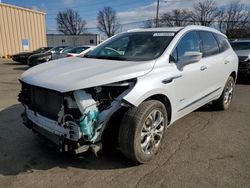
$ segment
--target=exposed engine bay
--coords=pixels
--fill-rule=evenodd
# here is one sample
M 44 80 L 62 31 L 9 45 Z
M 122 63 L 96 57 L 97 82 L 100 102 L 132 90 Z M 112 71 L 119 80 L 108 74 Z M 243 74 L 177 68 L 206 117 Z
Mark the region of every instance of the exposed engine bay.
M 55 91 L 30 85 L 22 82 L 22 89 L 19 95 L 19 101 L 23 104 L 25 109 L 22 115 L 24 124 L 35 132 L 51 141 L 60 147 L 60 151 L 74 151 L 77 153 L 83 152 L 91 148 L 98 151 L 101 147 L 101 136 L 112 114 L 124 106 L 128 106 L 130 105 L 121 99 L 132 89 L 136 82 L 134 78 L 132 80 L 124 81 L 75 91 L 64 93 L 62 93 Z

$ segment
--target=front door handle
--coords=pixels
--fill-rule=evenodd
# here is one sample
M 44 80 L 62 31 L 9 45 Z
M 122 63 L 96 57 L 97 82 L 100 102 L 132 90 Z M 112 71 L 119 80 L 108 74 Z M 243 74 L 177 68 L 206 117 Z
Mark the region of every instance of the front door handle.
M 205 66 L 201 66 L 200 69 L 202 71 L 206 70 L 208 68 Z
M 224 64 L 227 64 L 231 62 L 229 60 L 225 60 Z
M 181 78 L 183 76 L 181 75 L 177 75 L 169 78 L 167 78 L 163 80 L 162 81 L 163 84 L 166 84 L 171 82 L 175 79 Z

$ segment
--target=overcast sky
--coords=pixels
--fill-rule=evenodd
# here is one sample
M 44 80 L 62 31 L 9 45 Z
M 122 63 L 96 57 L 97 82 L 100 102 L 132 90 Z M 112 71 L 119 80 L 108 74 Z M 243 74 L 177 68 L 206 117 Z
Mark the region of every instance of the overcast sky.
M 35 9 L 43 10 L 47 13 L 46 17 L 47 29 L 50 30 L 56 30 L 56 23 L 55 18 L 58 11 L 63 10 L 67 8 L 71 8 L 79 12 L 82 18 L 86 20 L 88 28 L 96 28 L 96 17 L 99 10 L 106 6 L 111 6 L 116 10 L 119 22 L 121 24 L 151 19 L 155 18 L 156 12 L 156 0 L 90 0 L 28 0 L 2 0 L 3 3 L 7 3 L 27 7 L 32 7 Z M 170 11 L 177 8 L 192 8 L 192 5 L 198 1 L 192 0 L 160 0 L 160 14 L 166 12 Z M 217 6 L 228 4 L 231 0 L 216 0 Z M 250 7 L 250 0 L 241 0 L 242 3 L 247 3 Z

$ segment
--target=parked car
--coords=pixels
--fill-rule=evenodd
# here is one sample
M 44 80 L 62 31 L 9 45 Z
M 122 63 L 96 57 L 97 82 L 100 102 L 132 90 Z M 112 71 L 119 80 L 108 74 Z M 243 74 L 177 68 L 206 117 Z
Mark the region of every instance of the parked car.
M 26 64 L 29 57 L 32 55 L 40 53 L 43 53 L 53 48 L 51 47 L 43 47 L 39 48 L 36 50 L 29 52 L 24 52 L 16 54 L 12 56 L 12 60 L 15 61 L 20 62 Z
M 35 54 L 30 56 L 27 61 L 27 64 L 30 66 L 34 66 L 42 63 L 47 62 L 51 60 L 57 56 L 53 56 L 53 54 L 58 54 L 62 53 L 62 51 L 66 48 L 68 47 L 66 46 L 57 46 L 59 47 L 55 47 L 49 50 L 42 53 Z
M 59 52 L 61 53 L 56 53 L 52 54 L 52 60 L 63 58 L 67 57 L 67 53 L 75 47 L 67 47 L 65 48 L 61 51 Z
M 161 144 L 163 135 L 169 126 L 182 117 L 210 102 L 219 110 L 224 110 L 228 109 L 232 100 L 238 66 L 238 59 L 225 35 L 214 29 L 201 26 L 189 26 L 185 27 L 138 29 L 118 34 L 99 45 L 83 58 L 66 58 L 39 65 L 24 72 L 20 78 L 22 89 L 18 99 L 24 106 L 23 121 L 26 126 L 47 138 L 57 145 L 61 151 L 73 151 L 77 153 L 86 151 L 90 149 L 96 152 L 100 149 L 103 142 L 104 135 L 110 135 L 109 138 L 113 140 L 112 144 L 116 143 L 122 153 L 131 160 L 140 163 L 145 163 L 151 160 L 156 154 Z M 113 127 L 117 128 L 119 133 L 105 134 Z
M 72 57 L 81 56 L 85 54 L 94 49 L 95 46 L 85 46 L 87 45 L 84 46 L 76 47 L 72 49 L 69 51 L 68 50 L 67 57 Z
M 250 40 L 246 40 L 240 39 L 242 40 L 235 40 L 231 42 L 231 45 L 235 51 L 238 56 L 239 60 L 239 65 L 238 70 L 239 74 L 247 76 L 250 75 Z

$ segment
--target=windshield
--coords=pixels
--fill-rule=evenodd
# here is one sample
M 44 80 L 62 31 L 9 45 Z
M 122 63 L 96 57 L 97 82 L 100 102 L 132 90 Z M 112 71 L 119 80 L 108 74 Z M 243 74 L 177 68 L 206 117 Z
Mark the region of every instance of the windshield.
M 33 51 L 34 52 L 40 52 L 44 51 L 44 48 L 39 48 Z
M 151 60 L 156 58 L 160 56 L 166 48 L 174 36 L 175 33 L 169 32 L 129 32 L 120 34 L 109 40 L 100 45 L 90 52 L 84 56 L 88 58 L 111 59 L 123 60 L 136 61 L 140 61 Z
M 77 47 L 75 48 L 74 48 L 69 51 L 68 52 L 68 53 L 72 53 L 79 54 L 89 48 L 90 47 Z
M 73 47 L 67 47 L 63 49 L 62 52 L 63 53 L 68 53 L 71 49 L 72 51 Z
M 39 53 L 47 51 L 51 49 L 51 47 L 43 47 L 39 48 L 33 51 L 35 53 Z
M 235 42 L 231 43 L 232 48 L 235 50 L 250 50 L 250 42 Z
M 57 46 L 59 47 L 55 47 L 49 50 L 49 52 L 58 53 L 64 49 L 66 47 L 64 46 Z

